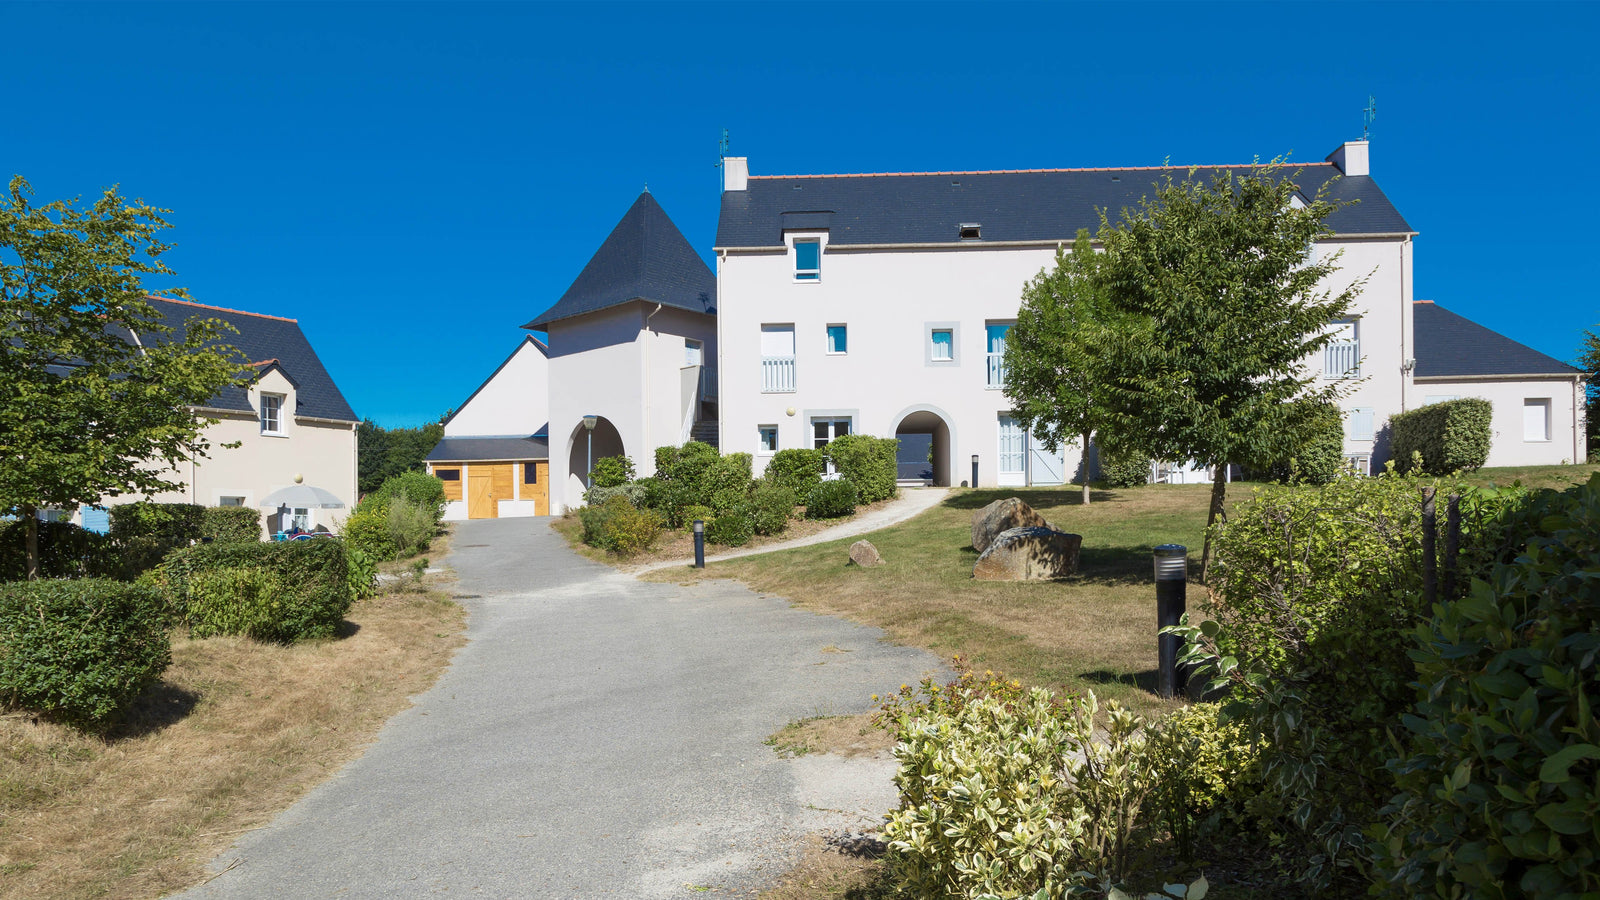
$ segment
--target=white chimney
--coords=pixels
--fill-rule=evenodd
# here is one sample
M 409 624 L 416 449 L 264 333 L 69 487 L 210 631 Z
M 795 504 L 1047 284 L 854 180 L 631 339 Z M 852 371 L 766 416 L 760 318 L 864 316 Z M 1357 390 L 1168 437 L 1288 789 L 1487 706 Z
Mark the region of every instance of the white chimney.
M 1325 159 L 1332 162 L 1345 176 L 1370 176 L 1369 151 L 1369 142 L 1365 140 L 1345 142 Z
M 724 157 L 722 161 L 723 169 L 723 191 L 743 191 L 747 190 L 748 172 L 748 162 L 746 157 Z

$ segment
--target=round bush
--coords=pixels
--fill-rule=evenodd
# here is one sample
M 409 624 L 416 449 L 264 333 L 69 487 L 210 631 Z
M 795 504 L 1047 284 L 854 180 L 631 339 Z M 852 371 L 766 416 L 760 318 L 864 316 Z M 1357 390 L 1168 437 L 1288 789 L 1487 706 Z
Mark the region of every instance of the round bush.
M 429 510 L 435 523 L 442 519 L 446 502 L 443 481 L 435 476 L 419 471 L 409 471 L 387 478 L 373 496 L 384 499 L 404 498 Z
M 595 461 L 591 474 L 591 487 L 602 488 L 612 488 L 624 485 L 633 478 L 635 470 L 631 459 L 624 455 L 602 457 Z
M 858 500 L 857 490 L 854 484 L 844 479 L 821 482 L 812 489 L 806 500 L 806 517 L 811 519 L 834 518 L 850 515 L 854 513 Z
M 764 476 L 765 480 L 794 491 L 797 497 L 806 496 L 810 489 L 820 482 L 821 477 L 825 470 L 825 461 L 822 451 L 810 448 L 791 448 L 778 451 L 768 463 Z
M 761 482 L 752 493 L 750 504 L 752 525 L 756 534 L 765 535 L 779 534 L 785 530 L 797 504 L 795 491 L 771 482 Z
M 157 681 L 170 662 L 165 603 L 160 594 L 148 587 L 98 579 L 39 581 L 0 585 L 0 697 L 9 705 L 53 716 L 81 727 L 103 722 Z
M 735 505 L 718 515 L 707 525 L 706 536 L 710 543 L 726 546 L 743 546 L 752 540 L 754 533 L 751 506 L 747 503 Z
M 362 500 L 344 523 L 341 530 L 342 537 L 351 546 L 367 554 L 375 561 L 384 561 L 395 559 L 397 548 L 389 530 L 389 499 L 372 495 Z
M 1101 479 L 1108 487 L 1119 488 L 1131 487 L 1148 484 L 1152 462 L 1147 453 L 1109 450 L 1102 448 L 1099 457 L 1099 466 Z

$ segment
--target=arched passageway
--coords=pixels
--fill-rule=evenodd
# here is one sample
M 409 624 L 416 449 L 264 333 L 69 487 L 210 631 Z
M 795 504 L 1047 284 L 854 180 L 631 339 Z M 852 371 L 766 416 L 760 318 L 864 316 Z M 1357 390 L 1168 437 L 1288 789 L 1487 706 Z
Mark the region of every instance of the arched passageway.
M 917 481 L 939 486 L 949 486 L 952 482 L 952 434 L 947 418 L 931 408 L 919 408 L 904 413 L 895 426 L 895 437 L 901 441 L 898 453 L 898 478 L 902 483 Z
M 593 429 L 588 428 L 582 419 L 574 428 L 568 442 L 568 456 L 567 503 L 569 507 L 577 506 L 590 482 L 589 477 L 593 462 L 604 458 L 626 454 L 622 439 L 616 427 L 604 416 L 596 416 Z

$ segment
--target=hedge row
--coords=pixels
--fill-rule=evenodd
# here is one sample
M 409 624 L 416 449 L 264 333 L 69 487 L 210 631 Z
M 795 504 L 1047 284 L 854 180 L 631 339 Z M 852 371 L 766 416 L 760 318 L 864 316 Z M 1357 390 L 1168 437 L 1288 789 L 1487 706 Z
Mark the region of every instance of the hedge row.
M 861 503 L 872 503 L 891 498 L 897 495 L 897 461 L 898 439 L 877 437 L 861 434 L 850 434 L 836 438 L 822 450 L 840 475 L 855 486 Z
M 1414 455 L 1420 456 L 1423 474 L 1444 475 L 1481 468 L 1487 460 L 1492 440 L 1492 404 L 1485 399 L 1467 398 L 1433 404 L 1392 416 L 1388 421 L 1391 432 L 1391 455 L 1401 472 L 1412 469 Z
M 144 580 L 162 590 L 171 605 L 174 617 L 187 624 L 195 635 L 241 634 L 260 640 L 283 642 L 333 636 L 355 598 L 344 542 L 340 538 L 324 537 L 311 540 L 229 545 L 217 544 L 203 545 L 174 552 Z

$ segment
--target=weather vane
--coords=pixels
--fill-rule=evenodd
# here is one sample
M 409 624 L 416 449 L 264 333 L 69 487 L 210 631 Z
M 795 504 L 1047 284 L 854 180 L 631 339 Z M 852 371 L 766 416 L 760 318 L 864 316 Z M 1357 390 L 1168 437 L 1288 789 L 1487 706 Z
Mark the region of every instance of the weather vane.
M 1369 102 L 1363 113 L 1363 133 L 1362 140 L 1366 141 L 1370 139 L 1370 135 L 1371 127 L 1376 115 L 1376 105 L 1375 96 L 1369 95 Z
M 715 165 L 720 168 L 723 164 L 723 159 L 727 158 L 729 147 L 729 129 L 723 128 L 719 142 L 719 157 L 718 161 Z

